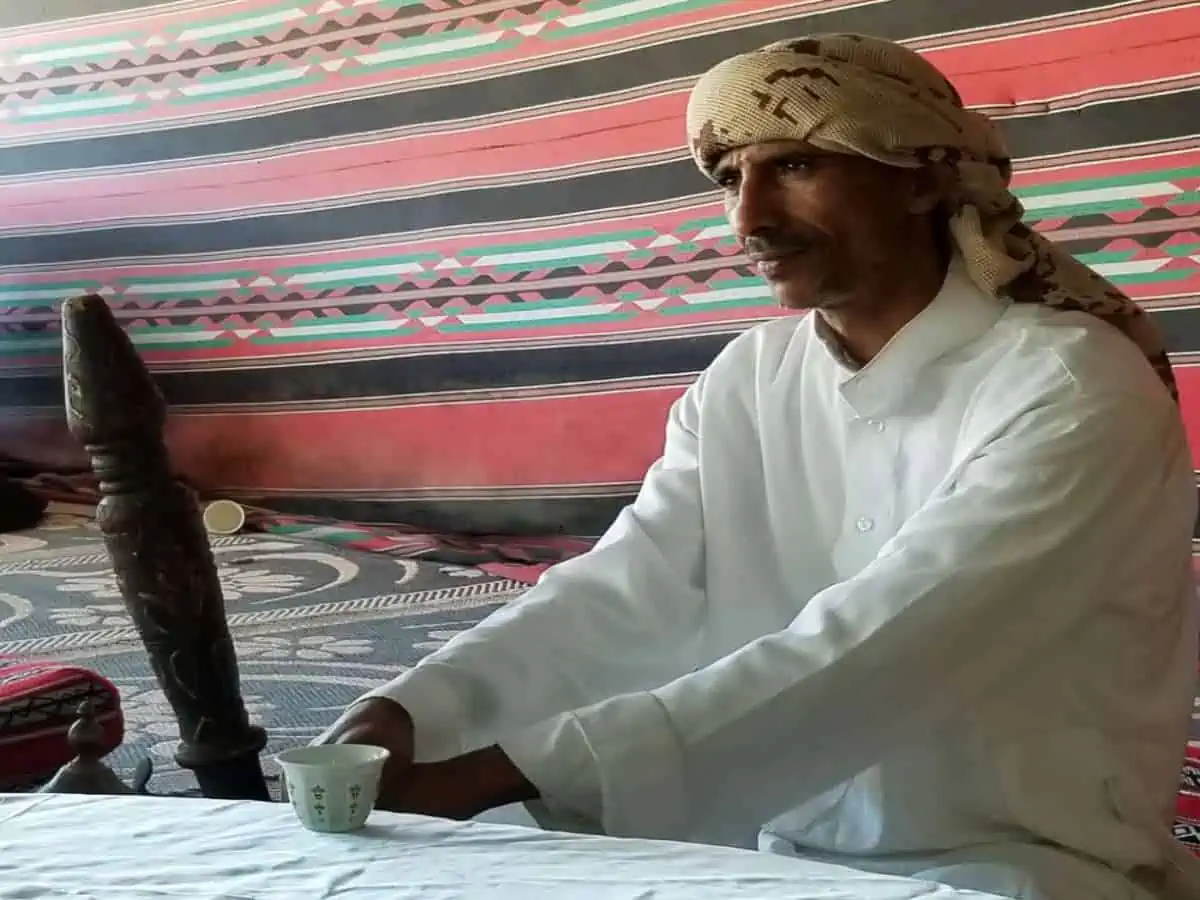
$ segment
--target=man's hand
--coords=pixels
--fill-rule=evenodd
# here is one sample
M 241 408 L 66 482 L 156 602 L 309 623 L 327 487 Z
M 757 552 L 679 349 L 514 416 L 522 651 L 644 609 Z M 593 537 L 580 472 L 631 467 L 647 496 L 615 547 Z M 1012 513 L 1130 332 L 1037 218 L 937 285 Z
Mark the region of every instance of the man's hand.
M 382 809 L 460 820 L 472 818 L 489 809 L 536 798 L 538 793 L 498 746 L 491 746 L 443 761 L 412 766 L 407 777 L 391 786 L 386 795 L 379 798 Z
M 318 739 L 318 743 L 363 744 L 387 748 L 391 754 L 382 774 L 377 808 L 385 810 L 456 819 L 467 819 L 492 808 L 536 798 L 537 792 L 499 747 L 492 746 L 440 762 L 413 764 L 414 729 L 411 717 L 398 703 L 382 698 L 372 698 L 353 705 Z
M 324 734 L 317 739 L 317 744 L 358 744 L 382 747 L 391 753 L 384 768 L 380 785 L 380 808 L 390 808 L 382 804 L 383 798 L 412 776 L 414 747 L 414 727 L 408 712 L 399 704 L 384 698 L 371 698 L 352 705 Z

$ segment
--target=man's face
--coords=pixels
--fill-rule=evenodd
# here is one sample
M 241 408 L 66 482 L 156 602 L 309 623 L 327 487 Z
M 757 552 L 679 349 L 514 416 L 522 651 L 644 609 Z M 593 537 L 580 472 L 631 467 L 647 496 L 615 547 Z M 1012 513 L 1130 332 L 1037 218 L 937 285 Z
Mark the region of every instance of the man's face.
M 716 165 L 712 174 L 724 193 L 726 211 L 737 238 L 770 286 L 778 304 L 789 309 L 834 308 L 853 302 L 865 292 L 887 281 L 889 269 L 903 262 L 903 250 L 911 244 L 911 229 L 918 226 L 913 173 L 862 157 L 829 153 L 797 141 L 774 141 L 731 150 Z

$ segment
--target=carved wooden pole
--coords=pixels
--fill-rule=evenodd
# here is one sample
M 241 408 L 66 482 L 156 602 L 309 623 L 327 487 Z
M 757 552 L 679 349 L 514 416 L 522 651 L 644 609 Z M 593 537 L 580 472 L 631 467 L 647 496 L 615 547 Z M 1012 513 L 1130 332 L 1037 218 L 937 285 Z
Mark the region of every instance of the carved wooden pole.
M 155 675 L 177 718 L 181 739 L 175 759 L 194 772 L 204 796 L 231 799 L 269 799 L 258 756 L 267 741 L 263 729 L 250 724 L 241 695 L 235 652 L 225 617 L 223 597 L 196 499 L 191 491 L 171 476 L 163 435 L 167 409 L 161 395 L 130 341 L 101 297 L 92 295 L 67 300 L 62 309 L 66 414 L 71 432 L 86 445 L 102 496 L 96 513 L 126 606 L 148 652 Z

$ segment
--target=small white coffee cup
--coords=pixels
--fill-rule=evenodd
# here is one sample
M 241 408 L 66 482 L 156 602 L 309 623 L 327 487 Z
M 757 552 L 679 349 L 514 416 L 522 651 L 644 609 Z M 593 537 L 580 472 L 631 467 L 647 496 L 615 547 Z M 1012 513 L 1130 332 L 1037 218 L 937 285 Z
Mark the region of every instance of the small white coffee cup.
M 234 501 L 225 499 L 220 499 L 211 502 L 204 508 L 202 518 L 206 529 L 210 534 L 221 535 L 232 535 L 240 531 L 246 520 L 246 513 L 242 506 Z
M 363 827 L 376 802 L 381 774 L 389 755 L 386 749 L 367 745 L 335 744 L 297 748 L 278 753 L 276 760 L 282 768 L 288 800 L 303 825 L 310 830 L 320 832 L 349 832 Z

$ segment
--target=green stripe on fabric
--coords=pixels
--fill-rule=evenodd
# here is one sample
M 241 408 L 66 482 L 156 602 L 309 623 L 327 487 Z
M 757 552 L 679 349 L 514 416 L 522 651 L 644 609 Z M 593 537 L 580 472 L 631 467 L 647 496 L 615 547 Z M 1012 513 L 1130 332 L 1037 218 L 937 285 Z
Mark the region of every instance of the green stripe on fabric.
M 0 305 L 41 305 L 58 303 L 65 299 L 82 294 L 98 292 L 104 286 L 98 281 L 74 281 L 65 282 L 13 284 L 0 287 Z
M 1195 276 L 1195 272 L 1190 270 L 1167 270 L 1161 271 L 1106 276 L 1108 280 L 1117 285 L 1129 285 L 1152 284 L 1177 281 L 1189 279 Z
M 633 0 L 595 0 L 577 9 L 566 12 L 559 17 L 565 27 L 559 27 L 546 34 L 546 39 L 576 37 L 656 19 L 667 19 L 683 13 L 689 13 L 709 7 L 723 5 L 726 0 Z
M 268 89 L 277 89 L 282 86 L 292 87 L 315 83 L 324 79 L 327 74 L 321 67 L 294 66 L 281 66 L 270 72 L 256 70 L 209 77 L 190 86 L 186 86 L 170 98 L 170 103 L 179 104 L 209 102 L 215 97 L 223 98 L 249 95 Z M 190 89 L 202 86 L 202 90 Z
M 602 298 L 586 297 L 571 297 L 528 301 L 524 301 L 517 303 L 509 302 L 478 306 L 473 306 L 468 310 L 460 310 L 457 315 L 485 313 L 532 313 L 544 310 L 550 310 L 577 307 L 590 307 L 606 301 Z
M 1013 193 L 1022 198 L 1028 198 L 1071 191 L 1093 190 L 1161 182 L 1169 182 L 1179 179 L 1187 179 L 1200 177 L 1200 167 L 1186 167 L 1184 168 L 1139 172 L 1101 178 L 1076 180 L 1027 186 L 1016 186 Z
M 368 532 L 355 530 L 336 530 L 318 523 L 306 523 L 295 525 L 271 524 L 265 529 L 268 533 L 283 535 L 302 535 L 310 533 L 317 529 L 321 529 L 319 540 L 340 543 L 362 540 L 370 536 Z
M 37 44 L 23 51 L 17 51 L 7 55 L 12 57 L 18 65 L 61 63 L 82 59 L 88 62 L 100 62 L 111 57 L 119 58 L 132 52 L 119 45 L 128 44 L 136 48 L 145 36 L 131 31 L 120 34 L 108 35 L 101 39 L 82 42 L 57 42 L 46 44 Z M 36 58 L 37 63 L 28 63 L 20 61 L 30 57 Z M 11 4 L 19 0 L 6 0 Z
M 543 327 L 554 327 L 586 323 L 608 323 L 626 321 L 640 315 L 640 311 L 631 310 L 600 314 L 575 316 L 568 316 L 539 319 L 472 322 L 444 322 L 436 326 L 437 331 L 452 333 L 456 332 L 490 330 L 531 330 Z
M 41 98 L 13 107 L 18 117 L 27 122 L 57 120 L 86 116 L 95 116 L 100 111 L 113 111 L 122 113 L 137 112 L 150 108 L 151 104 L 149 100 L 142 100 L 122 94 L 109 96 L 73 95 L 56 99 L 47 99 Z
M 590 235 L 517 244 L 501 244 L 463 249 L 454 254 L 456 258 L 463 259 L 523 253 L 531 253 L 624 241 L 631 242 L 658 237 L 661 232 L 648 228 L 615 232 L 599 232 Z
M 407 325 L 398 325 L 394 328 L 375 330 L 357 330 L 353 328 L 329 327 L 327 331 L 325 327 L 283 326 L 274 333 L 261 333 L 253 335 L 249 338 L 251 343 L 265 345 L 286 343 L 358 340 L 366 340 L 374 337 L 390 339 L 414 334 L 423 329 L 419 326 Z M 340 323 L 345 321 L 344 317 L 335 321 Z M 329 321 L 330 326 L 334 325 L 334 320 Z
M 171 30 L 176 37 L 194 35 L 193 40 L 211 42 L 218 42 L 231 38 L 260 35 L 264 33 L 297 26 L 314 18 L 312 14 L 290 15 L 302 12 L 303 3 L 298 0 L 284 2 L 265 8 L 259 8 L 236 15 L 184 23 Z
M 1098 213 L 1133 211 L 1141 210 L 1147 208 L 1145 204 L 1135 199 L 1118 200 L 1071 204 L 1042 208 L 1028 212 L 1026 217 L 1028 221 L 1035 222 L 1044 219 L 1050 219 Z
M 20 355 L 42 350 L 49 350 L 61 352 L 62 344 L 61 334 L 56 334 L 50 337 L 46 337 L 36 333 L 26 334 L 15 334 L 9 333 L 0 335 L 0 354 L 11 355 Z
M 690 220 L 680 224 L 677 231 L 680 233 L 694 231 L 698 232 L 708 228 L 727 226 L 728 222 L 726 218 L 722 216 L 715 216 L 702 219 Z
M 1132 259 L 1136 252 L 1131 250 L 1129 251 L 1102 251 L 1090 253 L 1086 253 L 1074 254 L 1075 258 L 1086 265 L 1093 266 L 1111 263 L 1123 262 Z
M 657 309 L 658 313 L 672 316 L 685 315 L 714 310 L 762 307 L 771 307 L 776 304 L 770 296 L 758 298 L 731 299 L 674 306 L 664 306 Z
M 338 262 L 334 261 L 285 267 L 274 271 L 281 275 L 290 276 L 317 273 L 330 273 L 334 272 L 384 266 L 397 266 L 411 263 L 416 264 L 437 263 L 446 257 L 442 254 L 431 251 L 408 253 Z
M 452 59 L 466 61 L 475 57 L 513 49 L 519 46 L 525 38 L 504 37 L 476 43 L 465 40 L 473 36 L 468 32 L 450 32 L 428 38 L 412 38 L 381 47 L 377 46 L 369 53 L 359 53 L 355 58 L 358 64 L 368 69 L 377 70 L 400 68 L 422 65 L 434 60 L 442 62 Z
M 183 332 L 185 329 L 169 329 L 153 326 L 142 329 L 130 329 L 129 332 L 134 344 L 143 352 L 151 352 L 162 349 L 215 349 L 229 346 L 234 342 L 231 335 L 219 334 L 205 340 L 185 339 L 174 340 L 162 338 L 162 332 L 169 330 Z M 51 336 L 45 336 L 38 333 L 22 334 L 9 333 L 0 336 L 0 354 L 19 355 L 41 350 L 49 350 L 61 352 L 62 344 L 61 334 L 57 333 Z M 151 334 L 155 335 L 153 340 L 139 338 L 148 338 Z

